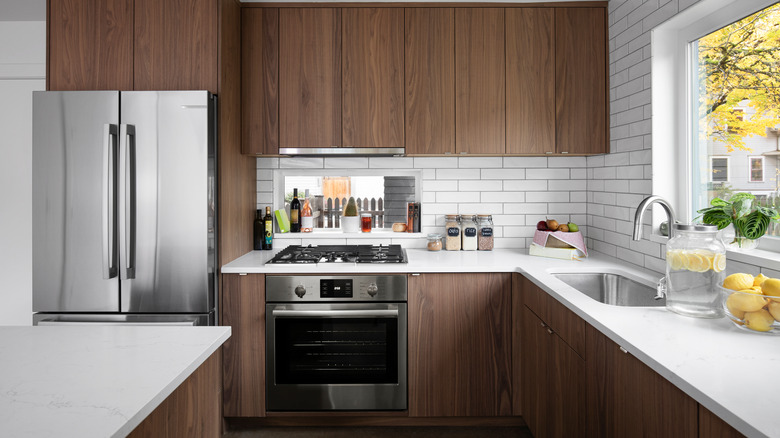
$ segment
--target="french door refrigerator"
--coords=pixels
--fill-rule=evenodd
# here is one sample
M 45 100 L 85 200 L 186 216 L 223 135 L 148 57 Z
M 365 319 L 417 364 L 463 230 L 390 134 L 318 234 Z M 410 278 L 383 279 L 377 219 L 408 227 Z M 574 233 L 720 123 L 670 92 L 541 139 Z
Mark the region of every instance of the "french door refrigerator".
M 216 153 L 216 97 L 205 91 L 120 92 L 116 91 L 76 91 L 68 92 L 34 92 L 33 101 L 33 297 L 34 325 L 99 323 L 136 324 L 215 325 L 215 297 L 217 288 Z

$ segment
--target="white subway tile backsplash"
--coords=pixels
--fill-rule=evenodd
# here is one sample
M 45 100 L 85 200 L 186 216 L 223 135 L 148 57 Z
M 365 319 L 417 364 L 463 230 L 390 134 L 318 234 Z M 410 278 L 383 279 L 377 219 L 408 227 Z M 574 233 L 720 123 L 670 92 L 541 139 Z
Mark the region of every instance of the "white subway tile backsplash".
M 508 203 L 504 205 L 504 214 L 546 214 L 548 210 L 548 204 L 544 203 L 530 203 L 527 202 L 523 203 Z
M 588 192 L 584 191 L 578 192 L 572 191 L 574 192 L 570 192 L 570 202 L 583 203 L 587 203 L 588 201 Z M 585 187 L 584 185 L 580 186 L 584 189 Z
M 493 222 L 495 227 L 512 226 L 519 226 L 526 225 L 526 217 L 521 214 L 498 214 L 496 215 L 492 215 Z
M 545 169 L 526 169 L 526 179 L 569 179 L 570 175 L 569 169 L 552 169 L 549 168 Z
M 478 202 L 476 203 L 462 203 L 458 204 L 458 214 L 474 215 L 475 214 L 503 214 L 503 205 L 499 204 L 485 204 Z
M 576 214 L 578 213 L 583 214 L 587 213 L 587 203 L 552 203 L 548 205 L 548 213 L 552 215 L 553 214 Z
M 488 168 L 502 168 L 502 157 L 458 157 L 458 167 L 463 168 L 477 168 L 481 169 Z
M 279 158 L 279 168 L 296 168 L 300 169 L 307 168 L 323 168 L 324 164 L 324 159 L 317 157 L 293 157 L 289 158 Z
M 480 179 L 480 169 L 436 169 L 436 178 L 441 180 L 442 179 L 460 180 L 469 179 L 473 179 L 477 180 Z
M 259 181 L 272 181 L 273 179 L 273 170 L 269 169 L 258 169 L 256 172 L 256 179 Z
M 440 168 L 458 168 L 458 157 L 414 157 L 414 168 L 431 168 L 435 169 Z
M 503 186 L 502 181 L 498 180 L 467 180 L 463 181 L 459 181 L 458 186 L 458 190 L 465 192 L 475 191 L 484 192 L 499 192 L 503 190 Z
M 481 201 L 481 197 L 479 192 L 459 192 L 436 192 L 436 202 L 441 203 L 463 203 L 465 202 L 476 203 Z
M 441 215 L 450 214 L 459 214 L 458 209 L 458 203 L 430 203 L 422 206 L 423 214 L 437 214 Z
M 458 180 L 424 180 L 422 184 L 422 188 L 424 192 L 454 191 L 458 191 Z
M 269 158 L 264 157 L 256 159 L 256 163 L 258 169 L 262 168 L 275 169 L 279 167 L 279 158 Z
M 570 172 L 570 178 L 574 180 L 578 180 L 587 179 L 588 177 L 588 169 L 582 168 L 573 168 Z
M 586 190 L 587 181 L 583 179 L 579 180 L 572 179 L 568 180 L 548 180 L 548 190 L 555 191 L 582 190 Z
M 581 168 L 586 167 L 587 163 L 586 157 L 564 157 L 555 156 L 551 157 L 548 157 L 548 167 L 553 168 L 560 168 L 564 167 L 569 168 Z
M 533 238 L 536 228 L 535 226 L 503 226 L 503 233 L 504 237 L 516 237 Z
M 548 180 L 503 180 L 503 187 L 504 191 L 534 191 L 547 190 L 548 184 Z
M 481 202 L 486 203 L 496 202 L 511 203 L 522 203 L 526 201 L 525 196 L 525 192 L 513 192 L 501 191 L 497 191 L 481 192 Z
M 547 191 L 543 192 L 526 192 L 526 202 L 569 202 L 569 192 L 558 192 Z
M 483 169 L 481 172 L 481 177 L 483 180 L 492 179 L 502 180 L 515 179 L 525 179 L 526 175 L 526 169 L 520 169 L 507 168 L 503 169 Z
M 404 169 L 413 168 L 414 163 L 414 159 L 411 157 L 370 157 L 369 160 L 369 168 L 391 168 Z
M 503 157 L 503 168 L 547 168 L 547 157 Z
M 324 168 L 368 168 L 368 157 L 334 157 L 330 158 L 324 158 Z

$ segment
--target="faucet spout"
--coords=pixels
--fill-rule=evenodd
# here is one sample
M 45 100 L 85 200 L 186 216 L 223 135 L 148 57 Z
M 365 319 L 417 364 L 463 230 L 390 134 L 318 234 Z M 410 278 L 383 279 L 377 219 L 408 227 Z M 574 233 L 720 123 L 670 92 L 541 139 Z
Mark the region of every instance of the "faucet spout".
M 643 236 L 643 231 L 642 227 L 644 214 L 650 207 L 653 203 L 657 203 L 662 206 L 667 215 L 669 223 L 669 238 L 673 237 L 673 225 L 675 222 L 675 215 L 672 207 L 669 202 L 659 196 L 653 195 L 644 199 L 637 208 L 634 221 L 633 240 L 640 240 Z

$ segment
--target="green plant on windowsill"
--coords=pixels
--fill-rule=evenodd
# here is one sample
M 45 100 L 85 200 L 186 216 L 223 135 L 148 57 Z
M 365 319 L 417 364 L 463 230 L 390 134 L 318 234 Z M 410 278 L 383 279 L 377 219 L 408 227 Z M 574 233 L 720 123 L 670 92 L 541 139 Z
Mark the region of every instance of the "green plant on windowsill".
M 733 195 L 727 200 L 716 197 L 710 202 L 711 206 L 700 210 L 702 221 L 707 224 L 716 225 L 720 231 L 732 224 L 735 231 L 734 241 L 725 243 L 730 246 L 742 249 L 748 246 L 755 247 L 755 241 L 766 233 L 770 223 L 780 221 L 780 213 L 774 208 L 756 205 L 754 194 L 742 192 Z

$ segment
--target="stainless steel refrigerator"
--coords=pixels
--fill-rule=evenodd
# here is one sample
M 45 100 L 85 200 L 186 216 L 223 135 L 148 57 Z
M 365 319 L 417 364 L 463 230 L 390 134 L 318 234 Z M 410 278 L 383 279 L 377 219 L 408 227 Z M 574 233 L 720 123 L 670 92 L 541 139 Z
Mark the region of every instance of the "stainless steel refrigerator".
M 120 92 L 116 91 L 75 91 L 33 93 L 33 294 L 34 323 L 38 325 L 108 323 L 212 325 L 216 323 L 217 258 L 216 173 L 216 97 L 205 91 Z

